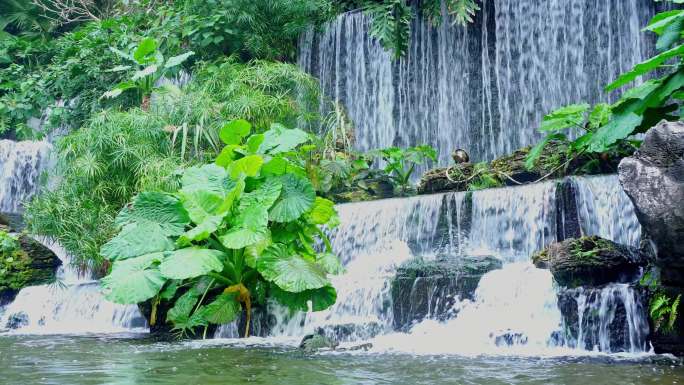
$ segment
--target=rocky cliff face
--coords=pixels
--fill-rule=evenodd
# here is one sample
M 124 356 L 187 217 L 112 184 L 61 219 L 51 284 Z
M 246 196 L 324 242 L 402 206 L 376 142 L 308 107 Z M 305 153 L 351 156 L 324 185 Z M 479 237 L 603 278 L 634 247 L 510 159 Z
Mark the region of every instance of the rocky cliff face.
M 654 254 L 655 269 L 659 271 L 660 281 L 655 291 L 672 299 L 684 293 L 684 123 L 663 121 L 648 131 L 640 148 L 633 156 L 623 159 L 619 166 L 619 175 L 622 186 L 634 204 L 637 216 L 642 226 L 645 252 Z M 668 331 L 651 325 L 652 334 L 651 340 L 656 352 L 665 353 L 684 354 L 684 318 L 680 315 L 676 320 L 673 330 Z M 682 312 L 681 305 L 677 312 Z
M 631 157 L 623 159 L 619 166 L 619 175 L 621 184 L 634 204 L 637 216 L 643 228 L 645 237 L 651 241 L 655 249 L 658 266 L 667 267 L 663 271 L 663 284 L 672 283 L 684 285 L 684 245 L 684 122 L 662 122 L 647 132 L 640 149 Z

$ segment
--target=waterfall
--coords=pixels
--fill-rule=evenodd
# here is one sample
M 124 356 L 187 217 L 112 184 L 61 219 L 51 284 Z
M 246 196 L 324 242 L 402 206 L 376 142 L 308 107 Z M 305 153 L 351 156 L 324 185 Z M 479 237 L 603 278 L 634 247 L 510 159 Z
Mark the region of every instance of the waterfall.
M 608 284 L 604 288 L 592 289 L 580 288 L 568 290 L 561 295 L 560 305 L 566 309 L 563 329 L 566 330 L 567 344 L 572 347 L 587 350 L 596 350 L 604 352 L 623 351 L 634 353 L 647 351 L 646 339 L 649 329 L 644 307 L 640 300 L 638 292 L 627 284 Z
M 327 311 L 292 316 L 283 307 L 272 305 L 269 310 L 275 321 L 269 332 L 272 337 L 294 337 L 319 330 L 339 336 L 340 330 L 344 341 L 372 340 L 376 350 L 431 354 L 438 353 L 475 354 L 573 354 L 587 350 L 639 352 L 646 350 L 647 324 L 646 315 L 637 292 L 627 285 L 610 285 L 603 288 L 558 292 L 549 271 L 535 268 L 530 261 L 530 255 L 556 240 L 558 181 L 530 185 L 469 192 L 449 193 L 338 205 L 342 225 L 331 234 L 334 249 L 341 256 L 346 272 L 332 279 L 338 291 L 337 303 Z M 485 273 L 471 299 L 457 299 L 447 321 L 427 317 L 405 333 L 396 332 L 393 326 L 392 300 L 406 301 L 408 298 L 392 298 L 390 285 L 398 267 L 412 259 L 432 260 L 446 257 L 457 259 L 475 255 L 491 255 L 503 261 L 503 268 Z M 638 239 L 639 231 L 631 203 L 623 197 L 616 176 L 574 177 L 577 205 L 582 208 L 579 220 L 601 216 L 600 220 L 584 227 L 587 235 L 600 235 L 617 241 Z M 584 317 L 582 322 L 562 317 L 561 308 L 568 309 L 568 298 L 576 298 L 575 292 L 596 293 L 571 303 L 579 314 L 602 314 L 598 317 Z M 577 333 L 569 324 L 580 327 L 601 344 L 577 344 Z M 225 337 L 235 337 L 234 326 L 224 326 L 217 335 Z M 625 338 L 615 337 L 624 332 Z
M 0 330 L 7 328 L 12 329 L 12 333 L 51 334 L 63 333 L 70 334 L 95 333 L 136 332 L 146 331 L 146 320 L 140 313 L 136 305 L 118 305 L 105 300 L 101 293 L 99 281 L 81 277 L 70 265 L 69 257 L 59 245 L 38 238 L 59 257 L 63 264 L 58 271 L 56 283 L 47 285 L 35 286 L 23 288 L 17 295 L 14 301 L 4 309 L 4 314 L 0 314 Z
M 619 184 L 617 175 L 604 176 L 576 177 L 572 180 L 577 188 L 577 200 L 581 230 L 584 235 L 598 235 L 622 244 L 638 247 L 641 237 L 641 227 L 636 216 L 632 202 Z
M 145 320 L 140 314 L 136 306 L 126 306 L 114 304 L 107 301 L 101 295 L 99 282 L 82 276 L 70 266 L 69 256 L 60 245 L 45 239 L 35 237 L 54 252 L 63 262 L 57 273 L 57 283 L 50 285 L 27 287 L 20 291 L 13 302 L 0 310 L 0 330 L 9 328 L 18 333 L 77 333 L 96 332 L 101 333 L 142 330 L 146 327 Z M 52 146 L 48 141 L 22 141 L 0 140 L 0 212 L 20 214 L 23 210 L 23 203 L 35 195 L 40 189 L 42 174 L 50 169 L 50 153 Z
M 474 23 L 466 27 L 454 26 L 448 21 L 435 28 L 419 17 L 411 23 L 411 42 L 406 56 L 396 62 L 369 34 L 370 17 L 358 12 L 345 13 L 329 23 L 323 32 L 308 32 L 301 37 L 299 65 L 320 80 L 323 96 L 344 104 L 355 126 L 356 147 L 361 150 L 397 145 L 406 146 L 427 143 L 439 149 L 440 164 L 448 164 L 451 150 L 465 148 L 474 160 L 489 160 L 535 142 L 540 138 L 536 130 L 543 115 L 568 103 L 611 101 L 617 96 L 604 94 L 602 87 L 622 72 L 648 57 L 653 51 L 652 38 L 639 30 L 654 14 L 656 5 L 650 0 L 483 0 Z
M 51 148 L 50 142 L 44 141 L 22 141 L 0 140 L 0 212 L 11 213 L 18 213 L 23 211 L 22 204 L 36 194 L 40 187 L 40 178 L 42 173 L 47 170 Z

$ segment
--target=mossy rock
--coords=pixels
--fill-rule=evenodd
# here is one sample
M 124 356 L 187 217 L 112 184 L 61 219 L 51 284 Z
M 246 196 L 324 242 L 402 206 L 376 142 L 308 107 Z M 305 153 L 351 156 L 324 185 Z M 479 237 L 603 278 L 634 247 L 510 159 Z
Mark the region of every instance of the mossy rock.
M 534 264 L 539 268 L 549 268 L 556 282 L 565 287 L 590 286 L 597 286 L 612 282 L 630 282 L 637 278 L 641 267 L 646 265 L 647 261 L 639 255 L 638 250 L 595 236 L 570 239 L 549 245 L 546 249 L 536 254 L 532 258 Z
M 469 163 L 462 163 L 446 168 L 439 168 L 431 170 L 423 175 L 418 186 L 418 194 L 427 194 L 448 191 L 466 191 L 468 188 L 468 179 L 473 175 L 474 169 L 474 165 Z
M 9 251 L 0 252 L 0 298 L 4 298 L 5 301 L 12 300 L 18 291 L 25 287 L 47 284 L 54 281 L 57 268 L 61 265 L 61 260 L 48 248 L 31 238 L 25 235 L 18 236 L 17 248 L 13 250 Z

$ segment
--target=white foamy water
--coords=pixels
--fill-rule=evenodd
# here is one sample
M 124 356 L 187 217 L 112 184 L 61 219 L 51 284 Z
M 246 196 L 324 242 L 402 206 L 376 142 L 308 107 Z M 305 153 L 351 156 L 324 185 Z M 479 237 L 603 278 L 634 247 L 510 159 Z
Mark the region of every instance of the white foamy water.
M 0 140 L 0 212 L 11 213 L 18 213 L 23 211 L 23 203 L 33 197 L 38 191 L 40 187 L 40 178 L 42 173 L 47 170 L 50 152 L 52 147 L 48 141 L 22 141 Z
M 318 327 L 346 326 L 351 332 L 351 340 L 372 342 L 376 352 L 403 352 L 415 354 L 450 354 L 559 355 L 622 351 L 636 353 L 646 351 L 646 334 L 642 330 L 647 318 L 638 298 L 621 287 L 609 286 L 600 297 L 591 297 L 605 317 L 585 321 L 585 327 L 604 330 L 601 344 L 581 345 L 576 343 L 577 336 L 566 335 L 555 289 L 550 271 L 534 268 L 529 259 L 532 253 L 555 241 L 557 220 L 556 181 L 546 183 L 473 192 L 470 199 L 467 193 L 452 193 L 339 205 L 342 224 L 332 236 L 334 248 L 344 261 L 347 271 L 332 280 L 339 293 L 337 303 L 327 311 L 293 316 L 278 306 L 270 309 L 277 322 L 270 335 L 279 340 L 311 333 Z M 457 301 L 453 311 L 456 316 L 443 323 L 429 318 L 413 326 L 407 334 L 392 331 L 392 300 L 405 300 L 390 297 L 390 283 L 399 265 L 418 256 L 428 260 L 441 255 L 492 255 L 505 262 L 502 269 L 489 272 L 483 276 L 472 300 Z M 578 194 L 578 205 L 587 208 L 582 216 L 611 213 L 587 229 L 588 234 L 631 238 L 639 229 L 629 227 L 622 232 L 612 232 L 621 222 L 632 223 L 634 214 L 623 199 L 612 199 L 614 193 L 620 192 L 615 176 L 574 178 L 579 186 L 603 186 L 593 194 Z M 630 342 L 614 347 L 606 336 L 612 330 L 625 330 Z M 624 319 L 611 318 L 610 314 L 617 314 L 620 306 L 628 306 Z M 225 337 L 237 336 L 229 326 L 221 333 Z
M 142 332 L 147 330 L 146 322 L 135 305 L 120 305 L 109 302 L 102 297 L 99 281 L 80 276 L 76 270 L 69 266 L 69 257 L 62 247 L 53 242 L 44 242 L 63 262 L 57 273 L 58 280 L 55 284 L 27 287 L 21 290 L 13 302 L 5 307 L 4 314 L 0 315 L 0 329 L 11 328 L 11 333 L 26 334 L 64 334 Z

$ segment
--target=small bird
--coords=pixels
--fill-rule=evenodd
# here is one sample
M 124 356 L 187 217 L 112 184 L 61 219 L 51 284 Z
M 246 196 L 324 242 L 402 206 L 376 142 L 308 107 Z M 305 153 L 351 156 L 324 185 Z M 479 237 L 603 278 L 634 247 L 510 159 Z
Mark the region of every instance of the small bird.
M 469 156 L 467 152 L 465 150 L 461 149 L 457 149 L 452 153 L 452 157 L 455 163 L 459 164 L 460 163 L 468 163 L 469 161 Z

